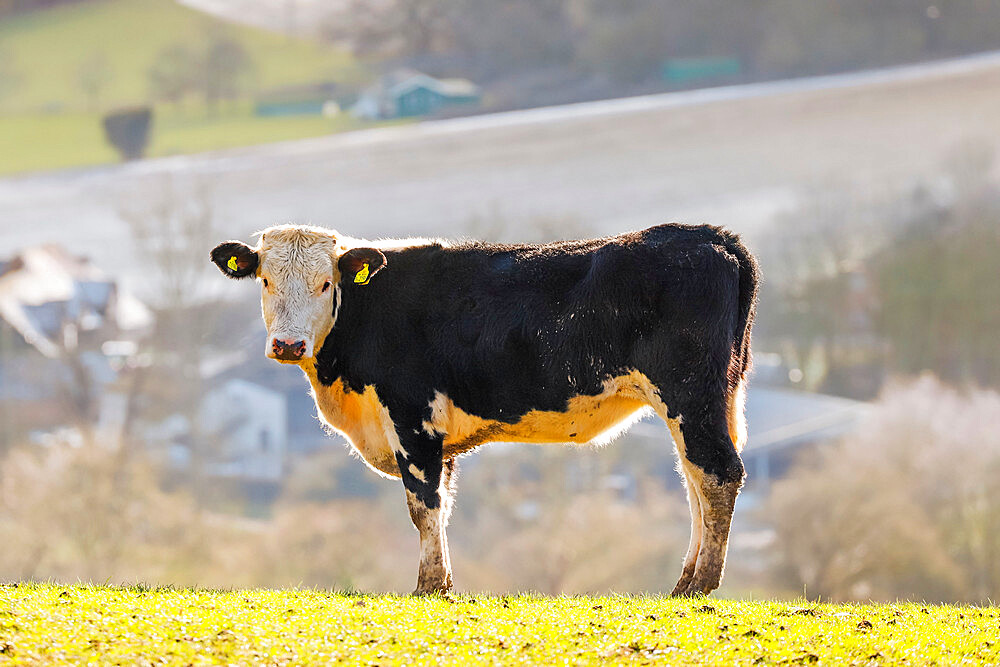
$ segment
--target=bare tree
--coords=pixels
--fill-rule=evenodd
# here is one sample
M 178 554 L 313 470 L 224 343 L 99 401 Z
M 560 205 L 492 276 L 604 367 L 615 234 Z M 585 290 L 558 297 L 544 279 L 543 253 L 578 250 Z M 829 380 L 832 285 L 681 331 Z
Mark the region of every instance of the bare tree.
M 133 241 L 147 266 L 160 296 L 160 305 L 166 309 L 178 309 L 193 303 L 203 296 L 198 289 L 200 282 L 197 278 L 205 273 L 207 252 L 220 233 L 215 219 L 212 186 L 207 180 L 180 181 L 170 176 L 166 176 L 152 183 L 133 199 L 121 202 L 118 208 L 118 215 L 129 227 Z
M 178 181 L 170 177 L 165 177 L 151 185 L 133 200 L 121 203 L 118 212 L 129 228 L 136 251 L 146 264 L 148 277 L 158 295 L 157 330 L 147 343 L 155 361 L 152 368 L 142 371 L 151 377 L 138 385 L 176 412 L 183 415 L 192 426 L 192 482 L 197 491 L 204 490 L 204 463 L 208 447 L 214 445 L 206 435 L 197 432 L 198 412 L 203 391 L 202 364 L 206 354 L 205 343 L 214 324 L 211 312 L 199 311 L 199 305 L 206 295 L 198 288 L 208 282 L 201 278 L 209 267 L 208 252 L 220 235 L 214 216 L 214 204 L 211 185 L 204 180 Z
M 324 33 L 329 39 L 347 44 L 359 54 L 405 57 L 424 55 L 443 45 L 450 33 L 449 19 L 459 3 L 455 0 L 354 0 L 345 5 L 344 9 L 334 14 L 327 21 Z
M 249 53 L 241 42 L 225 32 L 212 30 L 199 64 L 200 74 L 198 81 L 206 103 L 210 110 L 214 110 L 220 101 L 236 99 L 246 87 L 248 77 L 252 74 L 254 67 Z
M 0 103 L 15 90 L 20 85 L 21 79 L 21 75 L 18 69 L 16 57 L 15 53 L 10 49 L 0 45 Z
M 152 99 L 165 101 L 178 105 L 186 95 L 195 89 L 198 72 L 197 56 L 183 44 L 175 44 L 165 48 L 159 52 L 147 73 Z
M 90 110 L 95 111 L 99 109 L 103 92 L 113 78 L 113 70 L 107 56 L 102 52 L 95 52 L 80 63 L 77 69 L 77 81 L 80 88 L 87 98 Z

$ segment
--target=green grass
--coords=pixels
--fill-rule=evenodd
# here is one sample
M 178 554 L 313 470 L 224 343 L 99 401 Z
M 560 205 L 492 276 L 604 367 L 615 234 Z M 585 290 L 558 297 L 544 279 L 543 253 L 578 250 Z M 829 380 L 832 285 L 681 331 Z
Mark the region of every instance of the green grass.
M 223 112 L 213 117 L 201 111 L 183 114 L 164 107 L 157 108 L 148 156 L 153 157 L 197 152 L 316 136 L 363 127 L 363 123 L 346 114 L 330 119 L 316 116 L 256 117 L 248 106 L 242 105 L 235 110 Z M 74 113 L 51 115 L 0 115 L 0 175 L 37 170 L 113 163 L 118 161 L 118 155 L 105 140 L 100 114 Z
M 116 152 L 104 140 L 99 117 L 93 114 L 41 115 L 0 115 L 0 175 L 25 171 L 106 163 L 117 160 Z
M 157 664 L 329 664 L 341 661 L 356 664 L 494 664 L 501 661 L 528 664 L 593 664 L 615 662 L 686 664 L 944 664 L 1000 662 L 1000 608 L 911 605 L 837 605 L 703 599 L 685 600 L 651 597 L 487 597 L 425 598 L 349 595 L 299 590 L 212 591 L 163 589 L 86 587 L 22 584 L 0 589 L 0 656 L 12 664 L 71 663 L 134 664 L 157 660 Z
M 117 153 L 106 143 L 101 123 L 101 110 L 88 108 L 90 102 L 77 81 L 80 64 L 100 53 L 110 65 L 112 76 L 101 96 L 101 109 L 149 103 L 148 70 L 162 48 L 181 42 L 197 50 L 211 30 L 225 30 L 243 44 L 254 62 L 253 90 L 262 91 L 270 88 L 332 80 L 350 89 L 365 79 L 365 69 L 345 51 L 305 40 L 296 40 L 248 27 L 228 25 L 169 0 L 91 0 L 3 19 L 0 23 L 0 57 L 12 57 L 17 83 L 0 96 L 0 175 L 47 169 L 106 164 L 118 161 Z M 223 104 L 218 114 L 208 114 L 203 102 L 192 96 L 180 109 L 164 104 L 157 105 L 149 156 L 180 154 L 316 136 L 361 126 L 345 113 L 334 119 L 311 116 L 256 117 L 249 96 L 234 104 Z
M 65 111 L 87 111 L 88 99 L 77 81 L 80 65 L 100 53 L 109 64 L 112 77 L 102 95 L 102 107 L 141 103 L 148 99 L 148 70 L 162 48 L 178 43 L 197 48 L 211 29 L 225 29 L 243 44 L 255 64 L 254 83 L 257 89 L 328 80 L 355 84 L 364 72 L 351 56 L 342 50 L 305 40 L 292 40 L 280 35 L 248 27 L 222 24 L 213 18 L 168 0 L 91 0 L 4 19 L 0 24 L 0 51 L 13 58 L 13 68 L 20 82 L 0 101 L 0 109 L 6 112 Z

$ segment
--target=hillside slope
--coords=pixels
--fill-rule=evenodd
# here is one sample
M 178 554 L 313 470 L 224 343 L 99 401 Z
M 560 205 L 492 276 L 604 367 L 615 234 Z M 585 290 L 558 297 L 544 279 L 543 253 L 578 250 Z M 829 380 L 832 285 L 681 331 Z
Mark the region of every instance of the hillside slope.
M 242 44 L 254 62 L 253 85 L 258 89 L 333 79 L 340 81 L 357 79 L 360 71 L 352 57 L 344 51 L 306 40 L 295 40 L 260 29 L 231 25 L 170 0 L 91 0 L 5 19 L 0 25 L 0 44 L 18 81 L 0 101 L 0 110 L 7 112 L 81 112 L 89 110 L 87 97 L 79 82 L 81 68 L 95 58 L 102 59 L 107 68 L 108 82 L 101 94 L 101 104 L 106 107 L 145 102 L 148 96 L 148 70 L 162 49 L 178 44 L 193 48 L 204 42 L 209 32 L 222 30 Z
M 500 661 L 532 664 L 630 662 L 680 664 L 875 663 L 922 664 L 995 663 L 1000 660 L 1000 609 L 909 604 L 887 605 L 839 605 L 698 599 L 606 597 L 457 597 L 453 599 L 355 595 L 301 590 L 211 591 L 135 588 L 71 587 L 23 584 L 0 589 L 0 654 L 11 663 L 90 662 L 134 664 L 150 660 L 162 664 L 328 664 L 342 660 L 357 664 L 414 664 L 434 661 L 457 664 L 494 664 Z

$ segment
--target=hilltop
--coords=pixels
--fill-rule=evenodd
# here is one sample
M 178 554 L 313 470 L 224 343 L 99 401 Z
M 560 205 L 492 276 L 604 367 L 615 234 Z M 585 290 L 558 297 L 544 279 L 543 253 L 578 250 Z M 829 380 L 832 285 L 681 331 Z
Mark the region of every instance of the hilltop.
M 171 48 L 202 51 L 213 37 L 224 36 L 227 42 L 240 45 L 250 62 L 239 97 L 209 110 L 202 99 L 191 95 L 176 104 L 157 103 L 149 155 L 171 155 L 315 136 L 358 126 L 349 116 L 327 119 L 320 116 L 261 117 L 254 113 L 253 98 L 270 91 L 331 82 L 342 89 L 358 87 L 367 75 L 365 68 L 344 50 L 305 39 L 295 39 L 252 27 L 229 24 L 169 0 L 91 0 L 4 18 L 0 29 L 0 174 L 115 162 L 118 157 L 104 139 L 100 116 L 110 109 L 151 103 L 150 68 Z M 100 82 L 97 95 L 88 94 L 83 80 L 89 76 Z

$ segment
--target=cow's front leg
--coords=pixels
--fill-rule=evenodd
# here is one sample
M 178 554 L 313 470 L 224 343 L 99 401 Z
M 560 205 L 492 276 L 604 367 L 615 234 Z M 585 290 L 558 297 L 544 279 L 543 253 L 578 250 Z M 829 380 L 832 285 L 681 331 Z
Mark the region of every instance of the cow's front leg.
M 443 461 L 441 437 L 416 434 L 411 430 L 407 437 L 400 436 L 400 450 L 395 454 L 405 489 L 410 516 L 420 536 L 420 559 L 417 586 L 414 594 L 429 594 L 446 592 L 452 588 L 452 575 L 446 533 L 446 528 L 452 506 L 454 467 L 454 460 Z

